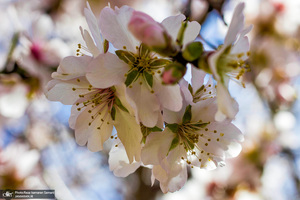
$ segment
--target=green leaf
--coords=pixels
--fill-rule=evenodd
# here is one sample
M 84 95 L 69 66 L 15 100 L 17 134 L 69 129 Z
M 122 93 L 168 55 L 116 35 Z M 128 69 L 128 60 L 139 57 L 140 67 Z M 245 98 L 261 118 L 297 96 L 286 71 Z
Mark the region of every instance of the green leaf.
M 162 59 L 156 59 L 150 63 L 151 68 L 152 67 L 157 66 L 163 66 L 171 63 L 171 61 L 170 60 Z
M 185 112 L 183 116 L 182 122 L 183 124 L 188 123 L 191 121 L 192 116 L 191 109 L 191 105 L 188 105 L 186 108 Z
M 116 53 L 116 54 L 119 58 L 120 59 L 124 61 L 125 63 L 130 64 L 134 63 L 136 60 L 136 59 L 130 52 L 122 50 L 118 50 L 114 52 Z
M 125 108 L 118 97 L 115 97 L 115 102 L 114 100 L 115 105 L 116 105 L 122 110 L 126 112 L 130 112 L 126 109 L 126 106 Z
M 183 44 L 184 34 L 187 27 L 188 23 L 187 21 L 183 21 L 180 29 L 177 35 L 177 37 L 176 41 L 179 46 L 181 46 Z
M 172 150 L 178 146 L 179 142 L 179 137 L 177 134 L 176 137 L 173 139 L 170 147 L 168 153 Z
M 144 71 L 143 74 L 144 77 L 149 86 L 152 88 L 153 84 L 153 75 L 148 73 L 149 72 Z
M 193 95 L 193 89 L 190 83 L 188 86 L 189 92 L 190 90 L 191 95 Z
M 203 52 L 203 46 L 201 42 L 192 42 L 187 45 L 183 51 L 182 55 L 186 60 L 191 62 L 192 61 L 197 60 L 195 59 L 199 59 Z
M 115 121 L 116 110 L 114 106 L 112 106 L 111 113 L 110 113 L 113 121 L 114 119 Z
M 153 132 L 160 132 L 164 131 L 160 128 L 156 126 L 151 128 L 147 127 L 143 125 L 140 126 L 142 126 L 141 130 L 142 130 L 143 137 L 142 139 L 142 143 L 145 143 L 146 141 L 147 136 Z
M 151 132 L 160 132 L 164 131 L 160 128 L 156 126 L 152 128 L 150 128 Z
M 173 124 L 166 124 L 166 128 L 167 126 L 173 133 L 177 133 L 178 131 L 179 125 L 175 123 Z
M 139 72 L 136 70 L 132 70 L 127 76 L 125 82 L 125 84 L 127 87 L 136 80 L 139 75 Z

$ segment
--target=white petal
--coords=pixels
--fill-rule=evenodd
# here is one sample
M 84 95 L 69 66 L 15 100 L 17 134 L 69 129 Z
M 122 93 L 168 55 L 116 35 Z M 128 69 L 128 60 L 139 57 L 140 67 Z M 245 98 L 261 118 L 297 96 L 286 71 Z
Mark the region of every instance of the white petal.
M 228 146 L 227 145 L 228 149 L 225 153 L 226 153 L 226 157 L 229 158 L 237 157 L 240 153 L 242 149 L 242 148 L 241 144 L 240 144 L 236 142 L 231 142 Z
M 153 173 L 156 179 L 160 180 L 160 186 L 163 193 L 172 192 L 173 192 L 177 191 L 183 187 L 187 180 L 187 171 L 186 166 L 185 164 L 181 166 L 181 170 L 180 173 L 176 176 L 172 177 L 168 177 L 168 178 L 165 182 L 163 178 L 169 175 L 166 175 L 162 168 L 161 168 L 158 166 L 154 169 L 154 173 Z
M 181 27 L 182 23 L 182 22 L 186 17 L 182 14 L 175 16 L 171 16 L 163 20 L 161 24 L 163 25 L 167 32 L 172 38 L 173 41 L 176 41 L 178 33 Z
M 79 108 L 75 105 L 73 105 L 71 109 L 71 114 L 69 120 L 69 126 L 71 129 L 75 129 L 76 122 L 78 117 L 81 112 L 78 112 L 77 108 Z
M 192 66 L 192 79 L 191 79 L 193 90 L 195 93 L 204 83 L 204 79 L 206 75 L 206 74 L 203 70 L 197 69 L 198 68 Z
M 160 102 L 160 103 L 163 107 L 172 111 L 179 111 L 182 107 L 182 98 L 180 88 L 178 84 L 172 85 L 163 85 L 161 79 L 155 76 L 153 78 L 153 89 Z
M 150 92 L 147 85 L 144 80 L 143 78 L 139 78 L 137 81 L 132 84 L 132 88 L 126 88 L 126 92 L 127 94 L 132 107 L 136 109 L 136 115 L 145 126 L 150 127 L 154 127 L 157 123 L 160 114 L 160 106 L 157 98 L 155 94 Z M 142 85 L 140 85 L 140 82 L 142 82 Z
M 84 14 L 88 25 L 95 42 L 100 52 L 103 53 L 103 46 L 101 37 L 100 28 L 99 28 L 97 20 L 90 7 L 89 3 L 87 1 L 87 8 L 84 9 Z
M 214 121 L 215 114 L 217 111 L 217 109 L 216 98 L 211 98 L 204 100 L 200 101 L 193 105 L 192 106 L 192 120 L 190 120 L 195 122 L 201 120 L 205 123 L 206 123 Z
M 140 161 L 141 147 L 142 134 L 141 132 L 140 125 L 136 123 L 135 117 L 126 112 L 121 110 L 120 108 L 116 107 L 116 114 L 114 124 L 117 131 L 118 136 L 125 148 L 128 156 L 129 161 L 131 164 L 135 158 L 136 161 Z
M 233 141 L 237 141 L 242 142 L 244 139 L 244 137 L 240 130 L 234 125 L 231 123 L 225 121 L 223 122 L 218 122 L 212 123 L 209 125 L 207 127 L 213 130 L 217 130 L 218 132 L 218 138 L 220 133 L 223 133 L 222 139 L 230 140 Z
M 225 47 L 229 46 L 234 43 L 236 39 L 239 32 L 243 29 L 244 25 L 244 17 L 243 12 L 245 5 L 244 3 L 239 3 L 241 4 L 238 4 L 234 11 L 230 25 L 228 29 L 228 31 L 224 41 L 224 45 Z
M 124 75 L 128 72 L 129 68 L 129 67 L 126 63 L 122 61 L 115 55 L 110 53 L 105 53 L 107 54 L 101 54 L 92 61 L 88 67 L 88 72 L 86 76 L 89 81 L 94 87 L 101 88 L 107 88 L 121 83 L 125 81 L 125 77 Z
M 194 41 L 199 34 L 200 33 L 200 29 L 201 27 L 199 23 L 195 21 L 191 21 L 193 22 L 188 22 L 188 25 L 184 33 L 183 45 L 185 46 L 187 44 Z
M 188 88 L 189 83 L 184 79 L 181 79 L 179 83 L 180 87 L 182 93 L 184 98 L 183 98 L 185 102 L 187 102 L 189 104 L 193 104 L 193 97 L 191 93 Z
M 248 51 L 249 51 L 250 46 L 248 37 L 244 35 L 247 33 L 252 29 L 252 26 L 249 26 L 249 27 L 245 29 L 238 39 L 235 44 L 232 48 L 231 50 L 231 54 L 245 53 Z
M 190 104 L 190 102 L 184 101 L 182 103 L 182 107 L 180 111 L 177 112 L 171 111 L 167 109 L 163 109 L 163 115 L 164 121 L 170 124 L 175 123 L 180 124 L 182 122 L 182 118 L 185 112 L 186 107 Z
M 88 141 L 88 149 L 92 151 L 98 151 L 103 149 L 103 144 L 110 136 L 112 132 L 113 126 L 112 124 L 110 114 L 106 117 L 104 117 L 107 111 L 107 108 L 103 110 L 104 111 L 100 114 L 94 119 L 91 118 L 91 116 L 98 112 L 97 108 L 93 109 L 91 105 L 87 106 L 84 110 L 78 111 L 81 112 L 77 118 L 77 120 L 75 126 L 75 137 L 76 141 L 80 146 L 85 145 Z M 90 113 L 87 111 L 91 110 L 92 112 Z M 93 138 L 96 141 L 92 141 Z M 97 128 L 100 127 L 100 129 Z M 103 119 L 104 121 L 101 120 Z M 88 124 L 91 123 L 90 125 Z
M 94 57 L 98 56 L 101 52 L 100 51 L 95 44 L 92 38 L 87 30 L 83 30 L 81 26 L 80 29 L 80 30 L 83 38 L 86 44 L 89 51 Z
M 82 56 L 78 57 L 72 56 L 68 56 L 63 59 L 58 67 L 57 72 L 52 73 L 52 78 L 56 79 L 67 80 L 68 80 L 82 76 L 84 76 L 86 72 L 86 69 L 92 58 L 93 57 L 87 56 Z
M 168 151 L 175 136 L 176 135 L 167 128 L 162 132 L 154 132 L 150 134 L 147 138 L 145 145 L 142 150 L 142 160 L 143 164 L 148 165 L 159 165 L 162 160 L 167 156 Z
M 132 52 L 136 52 L 136 46 L 137 46 L 141 45 L 139 43 L 129 31 L 128 28 L 128 24 L 130 20 L 133 10 L 133 9 L 127 6 L 122 6 L 120 9 L 116 8 L 115 11 L 112 9 L 107 7 L 102 10 L 100 16 L 100 23 L 99 21 L 100 28 L 104 37 L 105 38 L 112 43 L 115 48 L 119 49 L 123 49 L 124 46 L 126 46 L 126 49 Z
M 76 80 L 61 81 L 53 80 L 48 83 L 48 88 L 52 88 L 44 94 L 46 95 L 46 96 L 49 100 L 54 101 L 59 101 L 64 104 L 67 105 L 71 105 L 75 103 L 79 98 L 79 95 L 89 92 L 88 90 L 89 86 L 89 82 L 84 78 L 78 78 L 79 82 Z M 51 84 L 52 86 L 54 82 L 56 84 L 52 87 L 50 87 Z
M 217 71 L 217 64 L 216 64 L 218 59 L 225 49 L 225 46 L 222 46 L 222 48 L 214 53 L 208 58 L 208 62 L 210 70 L 215 80 L 217 81 L 221 80 L 221 78 Z
M 227 116 L 228 118 L 233 119 L 237 113 L 238 111 L 238 106 L 235 100 L 231 97 L 227 88 L 222 84 L 218 84 L 217 87 L 217 95 L 218 111 Z M 219 114 L 219 112 L 217 116 L 216 115 L 216 120 L 222 121 L 222 119 L 218 118 Z
M 130 164 L 124 147 L 121 143 L 118 147 L 113 147 L 109 153 L 109 159 L 108 161 L 110 170 L 113 171 L 114 175 L 120 177 L 125 177 L 132 173 L 136 171 L 136 170 L 141 164 L 141 162 L 134 162 Z

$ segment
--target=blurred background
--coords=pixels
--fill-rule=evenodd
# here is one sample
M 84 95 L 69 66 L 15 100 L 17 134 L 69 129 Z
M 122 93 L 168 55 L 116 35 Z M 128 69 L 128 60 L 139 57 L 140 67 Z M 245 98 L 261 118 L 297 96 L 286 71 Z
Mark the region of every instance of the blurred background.
M 77 43 L 83 43 L 78 26 L 88 27 L 82 13 L 86 4 L 86 0 L 0 0 L 0 169 L 0 189 L 54 189 L 57 199 L 66 200 L 96 199 L 103 200 L 155 200 L 175 200 L 179 199 L 200 200 L 300 200 L 300 103 L 297 97 L 300 91 L 300 16 L 300 0 L 244 0 L 245 6 L 246 24 L 254 24 L 254 30 L 250 33 L 251 51 L 249 62 L 252 71 L 245 74 L 246 89 L 232 82 L 230 86 L 230 91 L 240 105 L 240 110 L 234 122 L 244 133 L 243 151 L 238 157 L 227 161 L 226 166 L 213 171 L 207 171 L 194 168 L 189 170 L 189 180 L 180 191 L 168 194 L 161 194 L 158 181 L 151 187 L 150 179 L 151 171 L 146 168 L 140 168 L 133 174 L 125 178 L 117 178 L 109 170 L 108 163 L 109 141 L 104 151 L 95 153 L 89 152 L 85 147 L 81 147 L 76 144 L 73 131 L 67 126 L 71 107 L 47 100 L 43 93 L 45 85 L 51 78 L 51 73 L 55 71 L 61 59 L 69 55 L 76 55 Z M 216 48 L 223 42 L 234 8 L 241 0 L 110 0 L 111 7 L 127 5 L 150 14 L 156 21 L 161 21 L 166 17 L 182 12 L 192 20 L 198 21 L 202 26 L 198 40 L 202 41 L 207 50 Z M 88 0 L 97 18 L 102 8 L 108 5 L 108 1 L 96 0 Z

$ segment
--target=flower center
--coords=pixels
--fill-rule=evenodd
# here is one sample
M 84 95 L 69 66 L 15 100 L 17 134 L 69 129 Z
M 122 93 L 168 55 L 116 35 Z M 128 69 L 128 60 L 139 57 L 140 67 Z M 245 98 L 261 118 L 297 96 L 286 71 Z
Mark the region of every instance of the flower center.
M 76 103 L 77 109 L 78 111 L 82 111 L 84 109 L 89 113 L 91 121 L 90 120 L 88 124 L 90 127 L 92 123 L 99 117 L 101 117 L 101 121 L 104 122 L 111 111 L 114 104 L 115 98 L 115 90 L 112 86 L 112 88 L 98 89 L 100 88 L 93 88 L 92 85 L 89 85 L 88 88 L 72 88 L 73 92 L 79 90 L 83 92 L 79 95 L 79 99 Z M 102 124 L 96 128 L 98 128 L 99 130 Z M 80 79 L 77 79 L 78 82 L 80 82 Z
M 217 70 L 222 79 L 222 75 L 225 74 L 231 79 L 236 82 L 240 84 L 245 88 L 244 83 L 241 82 L 240 79 L 243 75 L 245 72 L 250 71 L 249 65 L 244 61 L 249 57 L 250 53 L 248 51 L 246 56 L 245 53 L 231 54 L 230 52 L 232 47 L 228 47 L 219 58 L 217 62 Z
M 208 124 L 211 122 L 205 123 L 204 123 L 201 121 L 198 122 L 192 122 L 186 123 L 179 125 L 178 130 L 178 134 L 180 138 L 181 143 L 180 143 L 182 146 L 183 144 L 186 151 L 193 150 L 195 146 L 196 142 L 197 144 L 199 140 L 199 136 L 203 136 L 203 134 L 200 134 L 198 131 L 202 128 L 203 128 Z
M 136 53 L 131 52 L 126 50 L 126 46 L 123 47 L 124 50 L 117 50 L 116 53 L 118 57 L 130 66 L 130 67 L 129 71 L 125 74 L 126 80 L 125 85 L 131 87 L 131 84 L 135 82 L 140 76 L 140 74 L 152 89 L 153 76 L 157 73 L 157 74 L 161 74 L 162 72 L 161 70 L 165 65 L 170 63 L 172 61 L 165 59 L 161 59 L 157 58 L 153 52 L 148 48 L 144 45 L 142 44 L 138 47 L 137 45 L 136 49 L 137 49 Z M 142 82 L 139 83 L 142 84 Z

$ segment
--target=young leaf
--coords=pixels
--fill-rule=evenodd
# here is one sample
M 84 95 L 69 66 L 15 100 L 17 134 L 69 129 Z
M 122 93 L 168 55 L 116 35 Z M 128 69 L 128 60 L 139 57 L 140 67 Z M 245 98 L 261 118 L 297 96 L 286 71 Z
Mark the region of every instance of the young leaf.
M 136 70 L 132 70 L 127 76 L 126 81 L 125 79 L 125 84 L 127 87 L 136 80 L 139 75 L 139 72 Z
M 179 137 L 177 134 L 176 137 L 173 139 L 170 147 L 168 153 L 172 150 L 178 146 L 179 142 Z
M 122 110 L 126 112 L 130 112 L 126 109 L 126 106 L 125 108 L 118 97 L 115 97 L 115 102 L 114 100 L 115 105 L 116 105 Z
M 173 124 L 167 124 L 166 127 L 168 127 L 173 133 L 177 133 L 178 131 L 178 129 L 179 125 L 175 123 Z
M 127 51 L 122 50 L 119 50 L 115 51 L 116 54 L 119 58 L 120 59 L 124 61 L 125 63 L 130 64 L 134 63 L 135 62 L 135 58 L 132 54 Z
M 183 116 L 182 122 L 183 124 L 188 123 L 191 121 L 192 116 L 191 109 L 191 105 L 188 105 L 186 108 L 185 112 Z
M 116 110 L 114 106 L 112 106 L 111 113 L 112 120 L 115 120 Z
M 149 72 L 144 71 L 143 74 L 144 77 L 149 86 L 152 88 L 153 84 L 153 75 L 148 73 Z
M 150 132 L 161 132 L 162 130 L 162 129 L 156 126 L 152 128 L 148 128 L 152 131 Z

